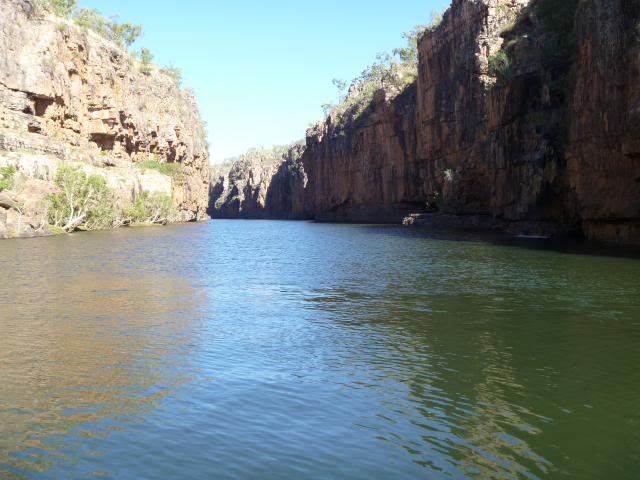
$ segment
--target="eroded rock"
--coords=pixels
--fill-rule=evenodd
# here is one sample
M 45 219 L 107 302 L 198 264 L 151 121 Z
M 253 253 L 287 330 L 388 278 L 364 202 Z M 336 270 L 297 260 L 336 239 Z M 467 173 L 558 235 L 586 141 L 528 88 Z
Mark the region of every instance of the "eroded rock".
M 206 219 L 209 186 L 208 153 L 205 130 L 194 97 L 177 86 L 174 80 L 154 68 L 144 73 L 130 54 L 92 32 L 78 27 L 68 20 L 46 14 L 38 8 L 36 0 L 0 0 L 0 148 L 5 164 L 14 163 L 25 180 L 20 187 L 35 189 L 36 180 L 52 183 L 58 164 L 71 162 L 82 164 L 86 171 L 104 176 L 123 201 L 142 190 L 172 194 L 177 212 L 175 220 L 186 221 Z M 179 163 L 182 173 L 176 179 L 156 173 L 141 173 L 134 165 L 149 159 L 162 163 Z M 33 205 L 43 198 L 34 193 L 24 205 Z

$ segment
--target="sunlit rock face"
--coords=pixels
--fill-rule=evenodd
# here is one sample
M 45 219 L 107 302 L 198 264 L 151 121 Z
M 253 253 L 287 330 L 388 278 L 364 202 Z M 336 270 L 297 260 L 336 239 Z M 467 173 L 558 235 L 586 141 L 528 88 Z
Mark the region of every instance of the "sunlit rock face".
M 48 157 L 53 163 L 72 162 L 98 169 L 98 173 L 108 178 L 124 175 L 127 168 L 130 172 L 128 182 L 133 185 L 152 185 L 152 190 L 167 192 L 173 196 L 177 213 L 174 220 L 188 221 L 206 218 L 209 185 L 208 152 L 205 130 L 193 96 L 179 88 L 173 79 L 153 68 L 145 72 L 129 53 L 93 33 L 61 18 L 50 15 L 38 8 L 36 0 L 0 0 L 0 150 L 0 165 L 15 165 L 22 179 L 28 183 L 32 179 L 29 169 L 23 166 L 19 156 L 5 153 L 35 153 Z M 152 181 L 141 177 L 134 164 L 152 158 L 161 163 L 180 163 L 182 172 L 177 178 L 161 180 Z M 133 196 L 136 187 L 125 193 Z M 114 174 L 111 169 L 120 169 Z
M 309 178 L 307 209 L 313 211 L 319 220 L 356 221 L 372 221 L 398 223 L 406 213 L 424 205 L 426 172 L 417 160 L 415 119 L 416 89 L 412 85 L 402 93 L 380 90 L 376 93 L 372 102 L 363 114 L 343 124 L 336 118 L 329 117 L 307 132 L 307 149 L 303 157 L 303 164 Z

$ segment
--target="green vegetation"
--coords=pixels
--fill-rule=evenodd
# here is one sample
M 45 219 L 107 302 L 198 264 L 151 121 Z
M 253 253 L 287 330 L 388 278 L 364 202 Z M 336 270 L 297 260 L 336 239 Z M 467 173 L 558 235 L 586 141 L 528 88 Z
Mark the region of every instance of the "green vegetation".
M 59 16 L 69 17 L 75 9 L 76 8 L 77 0 L 41 0 L 42 6 L 49 9 Z
M 77 0 L 39 0 L 38 5 L 46 10 L 63 17 L 73 18 L 74 22 L 79 26 L 91 30 L 106 39 L 112 41 L 122 48 L 129 48 L 142 34 L 143 29 L 142 25 L 137 25 L 129 23 L 119 23 L 117 17 L 108 18 L 95 9 L 86 9 L 88 8 L 77 9 Z
M 93 31 L 102 37 L 113 42 L 120 47 L 127 49 L 133 45 L 143 33 L 143 25 L 128 23 L 120 23 L 117 17 L 106 18 L 99 10 L 84 8 L 77 9 L 77 0 L 37 0 L 40 7 L 57 15 L 73 19 L 74 23 L 80 27 Z M 154 55 L 147 47 L 131 53 L 133 58 L 140 61 L 140 71 L 144 74 L 148 75 L 152 72 Z M 182 80 L 182 71 L 172 64 L 158 70 L 175 81 L 176 87 L 181 88 Z M 57 29 L 62 32 L 66 31 L 65 24 L 60 24 Z
M 153 62 L 154 56 L 152 52 L 147 48 L 142 48 L 134 54 L 139 60 L 141 64 L 141 72 L 147 75 L 151 73 L 152 69 Z
M 115 214 L 112 206 L 113 200 L 104 178 L 96 175 L 87 175 L 79 167 L 61 166 L 56 174 L 55 184 L 60 192 L 49 195 L 48 221 L 51 225 L 67 232 L 83 229 L 91 230 L 109 228 L 113 226 L 115 219 Z
M 270 166 L 280 163 L 291 148 L 297 145 L 304 145 L 305 140 L 300 140 L 287 145 L 277 145 L 267 148 L 252 148 L 243 154 L 238 156 L 225 159 L 224 164 L 230 166 L 236 162 L 247 162 L 249 163 L 258 162 L 265 166 Z
M 517 23 L 518 17 L 518 10 L 507 0 L 502 0 L 496 7 L 496 11 L 498 15 L 502 17 L 506 17 L 506 23 L 503 30 L 503 33 L 507 32 L 513 29 Z
M 14 179 L 16 171 L 15 166 L 9 165 L 11 166 L 0 167 L 0 191 L 4 190 L 8 190 L 12 188 L 14 184 Z
M 175 83 L 178 88 L 182 87 L 181 86 L 182 80 L 182 72 L 180 68 L 170 65 L 160 69 L 160 72 L 170 77 Z
M 501 50 L 490 56 L 488 60 L 489 73 L 497 78 L 499 82 L 503 84 L 509 81 L 512 76 L 512 71 L 511 69 L 512 63 L 511 59 L 505 51 Z
M 376 91 L 381 89 L 399 92 L 415 82 L 418 74 L 418 42 L 422 35 L 437 28 L 443 19 L 442 14 L 434 12 L 430 24 L 423 26 L 417 26 L 412 30 L 403 34 L 406 43 L 404 47 L 394 49 L 392 53 L 382 53 L 377 56 L 377 62 L 367 68 L 356 78 L 349 83 L 342 80 L 333 80 L 334 85 L 338 88 L 339 96 L 336 104 L 326 104 L 322 107 L 325 115 L 334 117 L 334 121 L 343 122 L 360 116 L 370 104 Z
M 136 165 L 144 172 L 146 170 L 155 170 L 159 172 L 164 175 L 174 178 L 178 176 L 182 173 L 182 165 L 179 163 L 161 163 L 153 157 L 147 160 Z
M 146 192 L 141 193 L 132 204 L 123 209 L 123 216 L 127 223 L 146 223 L 150 224 L 167 223 L 173 210 L 172 199 L 168 195 L 159 193 L 150 194 Z
M 48 197 L 48 221 L 54 231 L 65 232 L 72 232 L 78 230 L 93 230 L 106 229 L 133 223 L 145 223 L 152 224 L 168 222 L 173 212 L 172 198 L 165 194 L 144 192 L 137 196 L 134 202 L 121 208 L 117 206 L 113 192 L 109 189 L 104 178 L 97 175 L 88 175 L 79 167 L 64 165 L 59 168 L 54 181 L 58 191 Z
M 117 18 L 108 19 L 95 9 L 79 9 L 73 13 L 73 17 L 76 24 L 84 28 L 92 30 L 104 38 L 108 40 L 112 41 L 121 47 L 130 47 L 140 36 L 143 30 L 141 25 L 136 25 L 129 23 L 118 23 Z

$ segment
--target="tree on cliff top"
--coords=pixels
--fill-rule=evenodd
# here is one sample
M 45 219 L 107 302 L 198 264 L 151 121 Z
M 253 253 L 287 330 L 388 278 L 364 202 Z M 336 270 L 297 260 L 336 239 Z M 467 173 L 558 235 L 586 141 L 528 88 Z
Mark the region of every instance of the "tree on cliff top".
M 56 14 L 62 16 L 70 16 L 75 9 L 77 4 L 77 0 L 41 0 L 43 6 L 51 10 Z
M 369 66 L 357 77 L 349 83 L 342 80 L 333 80 L 333 84 L 339 89 L 338 104 L 326 104 L 322 107 L 326 116 L 332 115 L 340 124 L 349 118 L 357 118 L 363 113 L 371 102 L 376 91 L 380 89 L 402 91 L 416 80 L 418 72 L 418 43 L 423 34 L 436 28 L 440 25 L 443 17 L 442 13 L 432 11 L 430 24 L 418 26 L 402 35 L 406 42 L 404 47 L 394 49 L 392 53 L 384 52 L 377 55 L 376 62 Z
M 129 23 L 119 23 L 116 16 L 109 19 L 104 16 L 96 9 L 78 9 L 73 16 L 76 24 L 80 26 L 94 31 L 104 38 L 112 41 L 121 47 L 129 47 L 142 35 L 143 29 L 142 25 L 137 25 Z
M 81 27 L 92 30 L 104 38 L 114 42 L 123 48 L 128 48 L 142 35 L 143 29 L 142 25 L 138 25 L 129 23 L 119 23 L 117 16 L 112 17 L 108 19 L 97 10 L 84 8 L 77 9 L 77 0 L 37 0 L 36 5 L 60 16 L 67 17 L 73 17 L 74 22 Z

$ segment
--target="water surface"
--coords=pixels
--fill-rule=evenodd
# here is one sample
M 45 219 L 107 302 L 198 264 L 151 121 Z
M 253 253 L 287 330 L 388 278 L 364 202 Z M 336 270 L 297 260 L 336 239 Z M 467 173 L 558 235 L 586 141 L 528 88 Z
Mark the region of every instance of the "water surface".
M 290 222 L 217 221 L 199 225 L 106 232 L 33 240 L 7 241 L 0 243 L 0 479 L 170 478 L 215 479 L 529 478 L 634 479 L 640 476 L 640 260 L 535 248 L 535 244 L 499 245 L 473 239 L 462 241 L 432 238 L 418 230 L 384 227 L 327 225 Z

